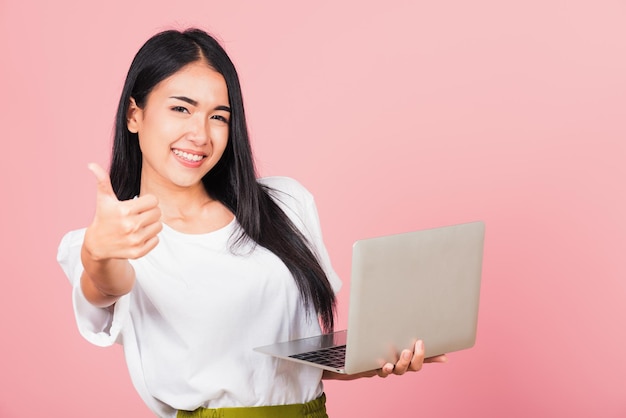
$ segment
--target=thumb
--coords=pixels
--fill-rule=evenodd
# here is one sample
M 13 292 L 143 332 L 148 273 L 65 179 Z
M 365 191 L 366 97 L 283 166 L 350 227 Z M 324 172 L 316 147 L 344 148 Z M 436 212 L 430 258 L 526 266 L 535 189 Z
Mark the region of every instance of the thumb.
M 107 172 L 100 166 L 96 163 L 88 163 L 88 169 L 95 175 L 97 182 L 97 190 L 98 194 L 101 194 L 115 198 L 117 201 L 117 198 L 113 190 L 111 183 L 110 178 Z

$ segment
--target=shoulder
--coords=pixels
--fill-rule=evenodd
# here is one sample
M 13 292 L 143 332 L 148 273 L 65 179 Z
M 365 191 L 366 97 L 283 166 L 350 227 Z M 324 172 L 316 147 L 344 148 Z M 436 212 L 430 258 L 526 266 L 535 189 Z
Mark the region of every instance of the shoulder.
M 313 194 L 298 181 L 289 177 L 277 176 L 261 178 L 257 181 L 264 186 L 270 196 L 289 217 L 294 221 L 297 219 L 302 220 L 309 218 L 315 206 Z
M 309 205 L 313 200 L 313 195 L 298 181 L 292 178 L 283 176 L 273 176 L 259 179 L 258 181 L 261 185 L 265 186 L 269 193 L 275 200 L 288 206 L 295 204 Z
M 272 176 L 268 177 L 264 177 L 257 180 L 259 183 L 271 189 L 286 193 L 292 192 L 297 194 L 302 193 L 310 194 L 306 188 L 298 181 L 290 177 L 282 176 Z

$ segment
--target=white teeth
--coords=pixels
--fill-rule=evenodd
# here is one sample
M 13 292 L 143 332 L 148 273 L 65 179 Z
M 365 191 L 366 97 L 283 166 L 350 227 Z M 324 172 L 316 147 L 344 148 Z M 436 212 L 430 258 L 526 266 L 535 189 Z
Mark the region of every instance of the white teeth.
M 173 151 L 175 155 L 176 155 L 183 158 L 184 159 L 189 160 L 187 161 L 197 162 L 203 159 L 204 157 L 200 155 L 192 154 L 175 149 Z

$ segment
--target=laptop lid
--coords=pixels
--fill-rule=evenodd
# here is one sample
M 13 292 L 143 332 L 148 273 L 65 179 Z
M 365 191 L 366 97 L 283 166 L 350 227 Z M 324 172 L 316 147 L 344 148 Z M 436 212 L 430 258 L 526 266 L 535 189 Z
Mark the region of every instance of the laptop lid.
M 296 354 L 327 348 L 333 345 L 346 345 L 345 367 L 313 365 L 341 373 L 353 374 L 382 367 L 387 362 L 395 363 L 401 350 L 412 346 L 418 338 L 424 341 L 427 357 L 469 348 L 475 344 L 481 278 L 484 235 L 484 222 L 468 223 L 361 240 L 354 243 L 353 250 L 348 331 L 260 347 L 254 350 L 295 361 L 308 362 Z
M 413 346 L 417 339 L 424 340 L 426 357 L 438 355 L 469 348 L 474 345 L 476 336 L 483 254 L 484 222 L 473 222 L 356 241 L 353 248 L 353 256 L 346 357 L 346 372 L 351 373 L 380 367 L 387 362 L 395 362 L 401 350 Z

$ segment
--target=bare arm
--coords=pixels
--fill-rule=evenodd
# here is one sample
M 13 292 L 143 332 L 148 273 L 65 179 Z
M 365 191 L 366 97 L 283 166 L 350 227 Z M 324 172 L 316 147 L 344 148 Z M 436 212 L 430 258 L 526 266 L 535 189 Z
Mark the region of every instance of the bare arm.
M 108 174 L 96 164 L 90 164 L 89 168 L 95 175 L 98 183 L 97 189 L 96 213 L 92 224 L 87 228 L 81 252 L 81 259 L 84 269 L 81 279 L 81 288 L 87 300 L 92 304 L 99 307 L 107 307 L 112 305 L 122 296 L 131 291 L 135 281 L 135 271 L 128 260 L 144 256 L 158 244 L 158 233 L 163 228 L 160 220 L 161 214 L 156 197 L 149 195 L 127 201 L 119 201 L 112 188 Z
M 135 278 L 134 270 L 127 260 L 113 259 L 100 262 L 94 261 L 85 261 L 90 259 L 87 256 L 83 255 L 86 251 L 83 246 L 81 253 L 85 269 L 81 276 L 81 289 L 86 299 L 93 305 L 99 307 L 108 307 L 112 305 L 122 296 L 132 290 Z M 90 273 L 86 273 L 89 269 Z

